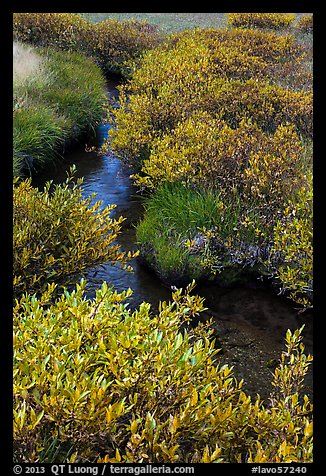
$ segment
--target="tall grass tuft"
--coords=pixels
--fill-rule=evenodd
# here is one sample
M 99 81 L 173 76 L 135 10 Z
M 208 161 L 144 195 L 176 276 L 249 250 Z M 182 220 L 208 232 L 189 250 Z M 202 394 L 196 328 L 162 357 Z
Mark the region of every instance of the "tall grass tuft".
M 37 169 L 60 156 L 63 147 L 79 140 L 83 135 L 93 132 L 95 126 L 101 119 L 104 113 L 106 100 L 105 91 L 105 80 L 99 68 L 92 60 L 74 52 L 57 52 L 48 48 L 36 48 L 27 47 L 16 42 L 14 46 L 14 85 L 13 124 L 14 134 L 13 141 L 14 147 L 13 170 L 15 176 L 23 174 L 30 169 Z
M 21 169 L 24 165 L 30 168 L 34 168 L 46 164 L 50 157 L 52 158 L 59 157 L 60 146 L 62 146 L 67 135 L 67 129 L 69 122 L 64 116 L 60 116 L 51 108 L 45 106 L 29 105 L 15 112 L 14 117 L 14 130 L 13 134 L 14 148 L 14 174 L 18 175 Z
M 192 279 L 198 280 L 206 275 L 209 258 L 209 250 L 207 246 L 207 241 L 204 235 L 207 230 L 221 225 L 221 220 L 226 220 L 222 216 L 221 212 L 223 205 L 218 195 L 209 190 L 202 190 L 186 186 L 180 183 L 164 183 L 149 197 L 145 203 L 146 214 L 143 220 L 137 227 L 137 238 L 143 259 L 153 267 L 163 280 L 177 284 L 182 284 Z M 230 214 L 230 227 L 236 218 Z
M 179 233 L 190 238 L 194 230 L 205 226 L 209 227 L 217 223 L 220 217 L 221 203 L 217 195 L 209 190 L 203 191 L 199 189 L 184 186 L 179 183 L 164 183 L 157 191 L 146 204 L 146 209 L 147 213 L 155 215 L 160 222 L 174 232 Z

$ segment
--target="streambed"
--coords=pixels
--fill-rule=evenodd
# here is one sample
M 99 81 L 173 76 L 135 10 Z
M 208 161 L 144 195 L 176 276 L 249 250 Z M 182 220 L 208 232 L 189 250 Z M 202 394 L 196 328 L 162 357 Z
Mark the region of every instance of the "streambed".
M 256 286 L 251 287 L 221 288 L 212 283 L 202 283 L 195 288 L 197 293 L 205 298 L 205 304 L 208 309 L 201 316 L 202 321 L 213 316 L 217 340 L 217 347 L 221 348 L 220 357 L 222 362 L 233 366 L 236 379 L 244 379 L 244 390 L 254 396 L 259 392 L 263 399 L 267 399 L 269 393 L 272 389 L 271 382 L 273 370 L 281 352 L 285 349 L 285 334 L 287 329 L 295 330 L 305 324 L 303 333 L 306 352 L 313 353 L 313 341 L 312 315 L 305 314 L 299 315 L 293 303 L 267 289 Z M 65 155 L 64 162 L 54 164 L 33 177 L 33 185 L 42 188 L 46 180 L 52 180 L 56 183 L 62 183 L 66 178 L 69 167 L 75 163 L 77 170 L 76 177 L 83 177 L 83 192 L 85 196 L 96 193 L 96 200 L 102 200 L 103 208 L 109 204 L 117 204 L 112 216 L 123 216 L 127 219 L 122 223 L 122 231 L 117 240 L 123 250 L 137 250 L 135 231 L 135 225 L 141 218 L 143 211 L 141 200 L 129 177 L 131 171 L 115 157 L 108 155 L 102 156 L 94 152 L 85 152 L 83 145 Z M 89 296 L 94 296 L 94 290 L 104 279 L 120 291 L 130 288 L 134 291 L 130 303 L 131 308 L 138 306 L 143 301 L 150 302 L 155 310 L 159 301 L 171 299 L 171 290 L 158 279 L 156 275 L 135 259 L 130 263 L 135 270 L 131 273 L 109 265 L 96 269 L 90 269 L 87 278 L 90 287 Z M 108 82 L 108 94 L 110 98 L 118 98 L 117 83 Z M 312 399 L 312 368 L 306 379 L 305 391 Z M 98 129 L 99 142 L 106 135 L 108 126 L 100 125 Z

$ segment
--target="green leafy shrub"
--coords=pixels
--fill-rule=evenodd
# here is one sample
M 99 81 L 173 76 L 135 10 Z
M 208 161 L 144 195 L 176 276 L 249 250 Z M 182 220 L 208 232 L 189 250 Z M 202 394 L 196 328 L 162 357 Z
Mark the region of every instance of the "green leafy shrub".
M 132 292 L 115 293 L 105 282 L 97 292 L 95 300 L 87 300 L 84 295 L 85 283 L 81 282 L 72 293 L 66 292 L 50 305 L 51 288 L 39 299 L 30 295 L 23 296 L 14 308 L 14 460 L 21 462 L 45 462 L 44 455 L 49 454 L 50 442 L 58 446 L 56 462 L 116 462 L 129 463 L 266 462 L 310 462 L 312 458 L 312 407 L 307 397 L 299 398 L 298 391 L 312 357 L 304 355 L 299 331 L 287 334 L 287 350 L 274 374 L 276 388 L 269 406 L 264 406 L 259 397 L 253 402 L 241 389 L 242 383 L 235 380 L 229 366 L 220 366 L 211 331 L 203 324 L 192 330 L 182 330 L 180 326 L 203 309 L 202 298 L 189 294 L 191 287 L 184 294 L 180 290 L 173 293 L 171 302 L 161 304 L 158 314 L 152 314 L 149 304 L 143 303 L 132 313 L 123 302 Z
M 13 214 L 14 218 L 13 233 L 13 259 L 14 295 L 17 296 L 24 292 L 40 292 L 51 282 L 66 285 L 88 268 L 105 262 L 120 263 L 123 267 L 127 267 L 127 255 L 113 242 L 120 230 L 120 225 L 124 218 L 113 219 L 109 217 L 114 205 L 100 209 L 101 202 L 92 203 L 93 195 L 87 198 L 82 198 L 81 179 L 74 183 L 71 175 L 64 184 L 55 186 L 51 192 L 51 182 L 46 183 L 43 192 L 31 186 L 30 178 L 20 182 L 14 181 L 13 196 Z
M 262 28 L 278 30 L 286 28 L 291 26 L 295 19 L 295 15 L 286 13 L 228 13 L 228 25 L 239 28 Z
M 77 51 L 94 58 L 106 73 L 115 73 L 128 76 L 130 67 L 126 63 L 135 61 L 145 50 L 153 47 L 162 40 L 157 28 L 145 22 L 131 20 L 127 21 L 105 20 L 94 24 L 82 18 L 79 14 L 65 13 L 14 13 L 14 35 L 15 39 L 38 46 L 44 46 L 64 50 Z

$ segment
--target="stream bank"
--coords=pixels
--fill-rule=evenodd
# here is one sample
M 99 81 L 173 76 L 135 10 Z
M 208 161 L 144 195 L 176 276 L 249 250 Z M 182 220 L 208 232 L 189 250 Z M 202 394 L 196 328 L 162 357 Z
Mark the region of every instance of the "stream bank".
M 313 353 L 312 316 L 307 314 L 299 315 L 294 304 L 284 297 L 276 296 L 271 290 L 259 288 L 239 286 L 234 288 L 218 288 L 215 283 L 199 283 L 195 291 L 205 299 L 205 305 L 208 309 L 201 315 L 200 320 L 206 320 L 213 316 L 217 339 L 216 344 L 220 350 L 221 363 L 226 363 L 233 367 L 235 378 L 244 380 L 243 390 L 254 397 L 258 392 L 265 401 L 273 388 L 271 384 L 272 374 L 281 352 L 285 349 L 285 334 L 287 329 L 295 330 L 304 324 L 303 341 L 306 347 L 306 353 Z M 118 158 L 109 155 L 101 156 L 94 152 L 88 152 L 81 146 L 68 154 L 62 163 L 57 162 L 33 177 L 33 186 L 42 187 L 46 181 L 51 180 L 55 183 L 63 182 L 71 165 L 75 164 L 77 170 L 76 177 L 83 177 L 83 192 L 86 197 L 96 192 L 96 200 L 102 200 L 103 208 L 109 204 L 117 204 L 112 215 L 125 217 L 121 233 L 116 240 L 124 251 L 137 249 L 135 227 L 143 215 L 142 201 L 129 177 L 130 171 Z M 130 264 L 135 268 L 131 274 L 117 267 L 106 265 L 96 269 L 90 269 L 86 278 L 90 286 L 89 297 L 94 296 L 94 289 L 103 281 L 109 282 L 120 292 L 128 288 L 133 289 L 133 295 L 130 301 L 130 308 L 136 307 L 143 301 L 149 302 L 155 310 L 159 301 L 171 299 L 171 291 L 153 272 L 142 265 L 136 258 Z M 312 398 L 312 368 L 307 377 L 304 391 Z M 117 97 L 116 83 L 110 82 L 108 88 L 109 98 Z M 105 135 L 108 126 L 100 125 L 98 132 L 100 142 Z

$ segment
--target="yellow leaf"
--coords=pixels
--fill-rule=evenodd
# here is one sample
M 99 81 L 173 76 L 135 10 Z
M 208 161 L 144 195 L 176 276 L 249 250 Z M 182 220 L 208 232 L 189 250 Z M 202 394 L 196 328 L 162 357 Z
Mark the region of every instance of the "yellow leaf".
M 206 463 L 210 463 L 211 461 L 211 456 L 210 458 L 208 447 L 206 446 L 203 453 L 202 462 Z
M 130 426 L 131 430 L 131 433 L 134 434 L 136 433 L 137 429 L 137 421 L 135 420 L 133 420 Z
M 304 435 L 306 438 L 310 438 L 313 434 L 313 422 L 309 422 L 311 423 L 306 423 L 305 429 L 304 431 Z
M 120 462 L 121 460 L 121 456 L 117 447 L 116 452 L 116 458 L 117 462 Z
M 222 448 L 217 447 L 216 448 L 212 455 L 211 456 L 210 460 L 213 461 L 215 461 L 220 455 L 222 450 L 220 449 Z
M 106 409 L 106 418 L 108 425 L 112 420 L 112 409 L 111 407 L 108 409 Z
M 193 389 L 192 393 L 192 397 L 191 398 L 190 403 L 192 406 L 196 405 L 196 404 L 198 400 L 198 395 L 196 389 Z

